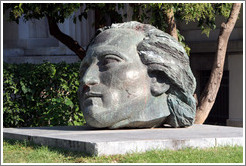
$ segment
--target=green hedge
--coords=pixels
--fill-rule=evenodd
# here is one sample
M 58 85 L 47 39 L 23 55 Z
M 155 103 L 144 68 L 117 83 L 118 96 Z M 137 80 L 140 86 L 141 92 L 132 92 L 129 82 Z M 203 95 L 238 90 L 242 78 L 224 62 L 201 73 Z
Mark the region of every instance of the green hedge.
M 3 127 L 24 127 L 46 126 L 69 125 L 84 125 L 85 121 L 82 113 L 79 109 L 77 94 L 79 83 L 79 63 L 67 64 L 66 63 L 52 64 L 48 62 L 41 64 L 8 64 L 4 63 L 3 66 Z

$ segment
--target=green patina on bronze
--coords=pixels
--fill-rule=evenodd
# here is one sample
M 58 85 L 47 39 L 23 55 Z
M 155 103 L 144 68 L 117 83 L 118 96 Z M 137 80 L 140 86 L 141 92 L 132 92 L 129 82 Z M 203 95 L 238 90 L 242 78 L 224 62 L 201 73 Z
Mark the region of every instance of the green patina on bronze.
M 81 64 L 80 71 L 80 84 L 79 93 L 80 107 L 89 126 L 100 128 L 144 128 L 159 127 L 165 124 L 175 127 L 185 127 L 193 124 L 195 116 L 196 105 L 193 96 L 196 85 L 195 79 L 190 68 L 189 59 L 183 47 L 172 37 L 166 33 L 150 25 L 132 21 L 125 23 L 112 25 L 99 30 L 95 38 L 92 40 L 87 49 L 86 56 Z

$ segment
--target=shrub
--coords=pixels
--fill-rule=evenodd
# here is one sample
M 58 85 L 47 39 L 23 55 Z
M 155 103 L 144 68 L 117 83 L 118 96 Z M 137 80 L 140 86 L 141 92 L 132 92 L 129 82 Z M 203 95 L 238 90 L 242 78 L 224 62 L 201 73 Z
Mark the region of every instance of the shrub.
M 66 63 L 52 64 L 48 62 L 41 64 L 8 64 L 4 63 L 3 66 L 3 127 L 25 127 L 46 126 L 69 125 L 83 125 L 85 122 L 82 112 L 80 111 L 77 96 L 77 92 L 79 84 L 79 63 L 67 64 Z

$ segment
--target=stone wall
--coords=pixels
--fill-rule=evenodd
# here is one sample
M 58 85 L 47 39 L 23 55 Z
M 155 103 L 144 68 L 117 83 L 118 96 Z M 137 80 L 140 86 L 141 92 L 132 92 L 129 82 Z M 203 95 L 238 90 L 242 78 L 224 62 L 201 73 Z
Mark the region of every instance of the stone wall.
M 25 22 L 21 19 L 19 24 L 12 22 L 7 22 L 7 16 L 4 16 L 3 23 L 3 61 L 10 63 L 16 63 L 28 62 L 33 63 L 32 58 L 36 59 L 45 60 L 50 60 L 54 62 L 65 61 L 71 62 L 78 60 L 77 56 L 69 49 L 63 44 L 49 34 L 48 23 L 46 17 L 41 20 L 32 20 Z M 63 24 L 58 24 L 61 31 L 70 36 L 80 44 L 85 49 L 90 39 L 94 36 L 95 30 L 93 25 L 94 21 L 94 12 L 90 10 L 87 20 L 83 19 L 82 22 L 78 21 L 75 25 L 71 18 L 66 19 Z M 59 58 L 50 58 L 50 57 L 59 55 L 67 55 Z M 79 11 L 75 13 L 76 15 Z

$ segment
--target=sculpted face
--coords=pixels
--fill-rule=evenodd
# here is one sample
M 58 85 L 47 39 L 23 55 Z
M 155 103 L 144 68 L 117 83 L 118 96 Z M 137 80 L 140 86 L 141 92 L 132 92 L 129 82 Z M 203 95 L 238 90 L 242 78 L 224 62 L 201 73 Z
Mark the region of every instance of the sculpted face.
M 91 126 L 100 128 L 107 127 L 111 128 L 130 127 L 151 127 L 155 124 L 159 124 L 169 115 L 169 111 L 157 111 L 160 109 L 169 109 L 163 108 L 165 104 L 158 105 L 154 104 L 159 102 L 151 94 L 151 78 L 148 76 L 147 67 L 142 63 L 137 51 L 137 44 L 144 39 L 143 34 L 134 30 L 114 29 L 109 29 L 99 34 L 88 48 L 86 56 L 81 64 L 80 73 L 80 80 L 79 97 L 81 110 L 82 110 L 87 123 Z

